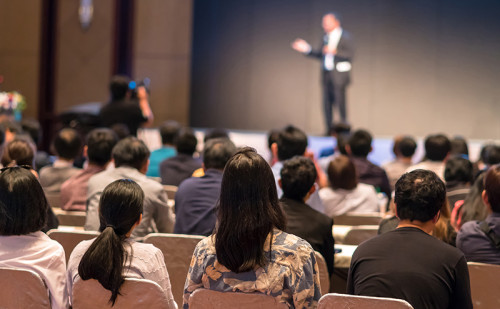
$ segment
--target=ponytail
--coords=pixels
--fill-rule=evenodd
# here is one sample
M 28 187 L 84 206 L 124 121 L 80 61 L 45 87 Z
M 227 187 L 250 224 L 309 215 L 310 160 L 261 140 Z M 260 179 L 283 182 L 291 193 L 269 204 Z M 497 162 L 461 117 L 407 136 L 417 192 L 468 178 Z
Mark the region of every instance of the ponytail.
M 135 223 L 139 221 L 143 210 L 144 193 L 140 187 L 134 181 L 127 179 L 121 179 L 112 183 L 105 188 L 101 197 L 99 206 L 100 220 L 100 228 L 101 234 L 95 239 L 81 259 L 78 269 L 78 273 L 82 280 L 95 279 L 105 288 L 111 291 L 111 296 L 109 301 L 113 306 L 120 292 L 120 288 L 124 281 L 123 271 L 129 256 L 124 247 L 124 242 Z
M 78 269 L 79 276 L 84 280 L 95 279 L 105 288 L 111 291 L 112 295 L 109 301 L 114 305 L 121 286 L 124 282 L 123 269 L 127 258 L 127 254 L 123 245 L 123 241 L 124 235 L 118 236 L 112 226 L 107 226 L 91 245 L 81 259 Z

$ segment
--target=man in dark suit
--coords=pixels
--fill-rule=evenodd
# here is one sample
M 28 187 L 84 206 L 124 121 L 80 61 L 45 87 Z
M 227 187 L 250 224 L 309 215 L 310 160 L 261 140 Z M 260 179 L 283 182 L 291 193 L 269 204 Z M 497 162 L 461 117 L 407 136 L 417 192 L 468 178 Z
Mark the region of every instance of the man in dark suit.
M 334 13 L 329 13 L 323 16 L 322 25 L 325 33 L 321 47 L 317 50 L 313 50 L 310 44 L 300 38 L 295 40 L 292 44 L 292 48 L 306 55 L 320 59 L 322 62 L 322 72 L 323 94 L 326 133 L 332 127 L 333 121 L 333 107 L 335 103 L 338 106 L 341 122 L 347 122 L 346 103 L 346 88 L 350 82 L 351 63 L 353 55 L 353 48 L 351 39 L 349 33 L 342 29 L 338 14 Z
M 316 169 L 314 163 L 308 158 L 301 156 L 296 156 L 284 162 L 281 172 L 281 177 L 279 184 L 283 190 L 283 196 L 280 201 L 287 216 L 287 223 L 286 232 L 293 234 L 302 238 L 311 244 L 314 250 L 318 251 L 324 257 L 330 276 L 333 272 L 334 250 L 334 240 L 332 233 L 333 219 L 311 208 L 306 202 L 309 197 L 316 190 L 315 183 L 317 175 Z

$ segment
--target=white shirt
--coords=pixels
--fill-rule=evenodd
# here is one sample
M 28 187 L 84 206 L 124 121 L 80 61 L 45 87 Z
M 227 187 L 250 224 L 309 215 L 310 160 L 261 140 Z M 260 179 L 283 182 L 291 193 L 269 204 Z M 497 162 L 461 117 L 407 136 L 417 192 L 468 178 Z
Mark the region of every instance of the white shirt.
M 52 308 L 68 308 L 68 299 L 65 287 L 66 283 L 66 279 L 65 275 L 66 269 L 65 255 L 63 247 L 57 242 L 51 239 L 41 231 L 25 235 L 0 236 L 0 267 L 10 267 L 31 270 L 39 274 L 45 283 L 48 289 Z
M 335 190 L 329 187 L 323 188 L 319 190 L 319 195 L 325 207 L 325 214 L 331 217 L 338 216 L 350 212 L 362 213 L 379 212 L 379 202 L 376 191 L 373 186 L 361 183 L 360 182 L 354 190 L 335 189 Z
M 127 239 L 125 242 L 124 247 L 129 256 L 124 268 L 124 276 L 130 278 L 147 279 L 158 283 L 162 288 L 169 302 L 169 307 L 173 309 L 177 307 L 172 294 L 170 281 L 168 272 L 164 262 L 164 257 L 161 250 L 150 244 L 140 243 Z M 82 257 L 96 238 L 80 242 L 73 251 L 68 262 L 67 277 L 67 292 L 70 298 L 70 303 L 72 300 L 72 288 L 73 284 L 78 277 L 78 267 Z M 132 251 L 132 257 L 130 255 Z
M 441 180 L 445 181 L 444 178 L 445 163 L 441 161 L 433 161 L 427 160 L 429 161 L 423 161 L 414 165 L 410 166 L 406 171 L 406 172 L 410 172 L 417 169 L 423 169 L 432 171 L 437 174 L 437 176 L 441 178 Z
M 338 44 L 340 40 L 342 33 L 342 28 L 338 27 L 327 34 L 326 33 L 327 41 L 327 46 L 331 49 L 337 49 Z M 326 70 L 330 71 L 334 69 L 334 56 L 335 55 L 327 53 L 329 54 L 325 54 L 324 61 L 324 66 Z

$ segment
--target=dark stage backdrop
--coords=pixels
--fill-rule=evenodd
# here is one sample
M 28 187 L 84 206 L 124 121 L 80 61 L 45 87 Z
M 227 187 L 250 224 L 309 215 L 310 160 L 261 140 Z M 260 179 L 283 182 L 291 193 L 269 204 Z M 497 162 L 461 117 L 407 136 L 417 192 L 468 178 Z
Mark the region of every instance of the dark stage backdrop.
M 348 91 L 348 116 L 353 126 L 368 128 L 377 136 L 405 133 L 421 136 L 436 132 L 443 132 L 452 135 L 460 134 L 470 138 L 500 138 L 500 47 L 500 0 L 386 0 L 382 1 L 364 0 L 244 0 L 195 0 L 190 121 L 193 127 L 225 127 L 235 129 L 266 130 L 292 123 L 312 134 L 324 132 L 323 124 L 319 61 L 302 56 L 290 48 L 290 43 L 297 37 L 302 37 L 317 47 L 322 40 L 321 19 L 323 13 L 334 10 L 342 15 L 344 28 L 352 34 L 356 47 L 351 86 Z

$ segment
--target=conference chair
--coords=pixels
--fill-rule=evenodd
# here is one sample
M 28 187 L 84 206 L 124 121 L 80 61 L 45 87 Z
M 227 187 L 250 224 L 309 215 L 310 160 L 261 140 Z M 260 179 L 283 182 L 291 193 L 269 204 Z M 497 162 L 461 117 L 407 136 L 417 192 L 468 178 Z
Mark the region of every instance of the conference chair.
M 47 235 L 52 239 L 58 242 L 63 246 L 65 253 L 66 258 L 66 262 L 68 262 L 70 256 L 74 248 L 82 241 L 92 239 L 98 236 L 100 233 L 96 231 L 65 231 L 54 229 L 47 232 Z
M 66 211 L 61 209 L 55 208 L 53 210 L 57 217 L 59 221 L 59 225 L 74 226 L 78 226 L 82 227 L 85 225 L 86 213 L 85 211 Z
M 30 308 L 51 309 L 49 293 L 42 278 L 35 272 L 30 270 L 15 268 L 0 268 L 0 308 Z
M 328 293 L 330 288 L 330 278 L 328 270 L 325 259 L 324 258 L 321 253 L 315 251 L 315 254 L 316 260 L 318 264 L 320 280 L 321 290 L 321 294 L 323 295 Z
M 380 213 L 354 213 L 350 212 L 333 218 L 336 225 L 350 225 L 354 226 L 359 225 L 379 225 L 383 217 Z
M 169 200 L 173 200 L 175 199 L 175 195 L 178 189 L 178 187 L 177 186 L 169 185 L 163 185 L 163 187 L 167 194 Z
M 377 236 L 378 230 L 378 225 L 361 225 L 357 226 L 353 226 L 346 234 L 344 238 L 342 243 L 346 245 L 358 245 L 363 242 L 373 237 Z
M 93 279 L 85 280 L 77 279 L 73 285 L 72 300 L 72 309 L 114 308 L 127 309 L 145 308 L 152 309 L 159 309 L 168 308 L 168 300 L 162 288 L 157 283 L 150 280 L 131 278 L 125 278 L 125 281 L 121 287 L 120 292 L 113 307 L 109 301 L 111 292 L 103 287 L 97 280 Z
M 160 249 L 163 253 L 166 266 L 168 270 L 172 288 L 172 292 L 175 300 L 178 304 L 182 304 L 184 291 L 184 286 L 194 250 L 199 241 L 205 238 L 204 236 L 160 233 L 154 233 L 147 235 L 144 239 L 144 243 L 149 243 Z
M 60 192 L 46 192 L 44 191 L 46 198 L 49 204 L 52 208 L 60 208 L 61 206 L 61 199 Z
M 332 293 L 322 296 L 318 304 L 318 309 L 390 309 L 414 309 L 409 303 L 404 300 L 389 298 L 376 297 L 360 296 L 341 294 Z
M 279 303 L 274 297 L 265 294 L 257 293 L 220 292 L 204 289 L 196 289 L 191 295 L 188 301 L 190 309 L 231 309 L 235 308 L 244 309 L 284 309 L 289 307 L 283 303 Z
M 498 265 L 486 264 L 482 263 L 468 262 L 468 267 L 470 279 L 471 293 L 474 308 L 479 309 L 500 308 L 500 298 L 498 281 L 500 277 L 500 266 Z

